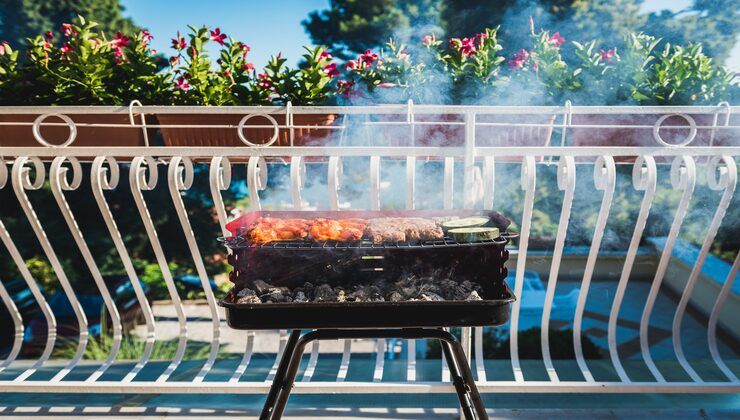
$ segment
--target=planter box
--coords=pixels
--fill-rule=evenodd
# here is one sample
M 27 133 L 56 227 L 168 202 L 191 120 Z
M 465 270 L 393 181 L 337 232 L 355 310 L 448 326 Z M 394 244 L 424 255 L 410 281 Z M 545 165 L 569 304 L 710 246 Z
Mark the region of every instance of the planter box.
M 573 125 L 637 125 L 650 126 L 650 128 L 631 128 L 627 127 L 599 128 L 586 127 L 580 128 L 573 128 L 571 132 L 573 141 L 576 146 L 615 146 L 638 147 L 664 147 L 653 136 L 653 127 L 662 115 L 631 114 L 597 115 L 584 114 L 571 116 Z M 737 143 L 738 130 L 726 129 L 720 129 L 716 130 L 713 141 L 711 141 L 712 128 L 697 128 L 695 138 L 687 145 L 692 146 L 730 146 Z M 659 133 L 662 139 L 668 144 L 675 145 L 682 143 L 690 135 L 690 125 L 684 118 L 677 116 L 672 116 L 667 118 L 662 122 L 661 127 L 677 126 L 687 128 L 675 129 L 661 129 Z M 695 120 L 696 126 L 712 127 L 714 115 L 710 114 L 687 114 Z M 723 125 L 726 115 L 719 114 L 718 125 Z M 739 121 L 737 117 L 733 115 L 729 125 L 737 125 Z
M 204 146 L 227 147 L 244 147 L 248 146 L 239 138 L 237 126 L 244 116 L 237 114 L 157 114 L 160 125 L 231 125 L 235 128 L 161 128 L 165 146 Z M 246 121 L 243 131 L 245 137 L 251 142 L 258 145 L 269 143 L 274 133 L 274 128 L 260 128 L 252 126 L 266 126 L 272 123 L 266 118 L 257 116 Z M 295 128 L 293 146 L 325 145 L 331 138 L 334 130 L 317 128 Z M 337 116 L 333 114 L 299 114 L 293 116 L 293 125 L 298 126 L 326 127 L 334 124 Z M 272 145 L 277 146 L 291 146 L 290 135 L 290 128 L 279 128 L 277 139 Z M 286 125 L 286 116 L 283 114 L 271 115 L 279 125 Z
M 129 116 L 125 114 L 70 114 L 66 116 L 76 123 L 129 125 L 129 127 L 95 127 L 77 126 L 77 136 L 69 146 L 74 147 L 137 147 L 146 146 L 143 130 L 139 127 L 130 126 Z M 37 141 L 33 134 L 32 125 L 3 125 L 1 129 L 3 134 L 0 140 L 0 145 L 7 147 L 47 147 Z M 41 136 L 52 145 L 61 145 L 67 140 L 70 134 L 70 129 L 66 126 L 45 126 L 44 123 L 64 123 L 59 117 L 50 116 L 41 123 L 40 128 Z M 0 116 L 0 122 L 33 123 L 39 114 L 5 114 Z M 148 129 L 148 136 L 151 142 L 154 137 L 154 129 Z M 148 115 L 147 122 L 155 123 L 154 117 Z M 141 123 L 138 115 L 135 120 L 137 124 Z

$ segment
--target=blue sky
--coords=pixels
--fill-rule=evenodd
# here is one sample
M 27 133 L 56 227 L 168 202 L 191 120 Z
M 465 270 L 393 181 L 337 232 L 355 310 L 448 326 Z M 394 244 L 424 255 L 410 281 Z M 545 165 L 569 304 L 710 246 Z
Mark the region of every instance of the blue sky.
M 122 0 L 126 15 L 132 17 L 136 23 L 150 29 L 155 38 L 153 42 L 154 48 L 167 54 L 170 46 L 170 39 L 174 37 L 177 31 L 186 32 L 188 24 L 218 27 L 226 34 L 251 46 L 251 59 L 258 68 L 264 65 L 272 54 L 280 52 L 293 64 L 298 62 L 303 51 L 301 46 L 310 44 L 310 40 L 300 23 L 313 10 L 326 8 L 329 0 L 276 0 L 270 1 L 248 0 Z M 690 0 L 646 0 L 642 6 L 645 11 L 656 11 L 664 9 L 678 10 L 690 4 Z M 740 44 L 736 46 L 727 64 L 736 69 L 740 69 Z

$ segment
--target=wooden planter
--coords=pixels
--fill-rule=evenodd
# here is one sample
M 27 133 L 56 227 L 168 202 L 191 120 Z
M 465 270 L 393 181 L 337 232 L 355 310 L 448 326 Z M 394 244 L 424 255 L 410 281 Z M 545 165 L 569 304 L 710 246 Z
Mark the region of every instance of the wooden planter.
M 206 127 L 192 128 L 161 128 L 165 146 L 203 146 L 226 147 L 248 147 L 240 138 L 236 127 L 245 116 L 236 114 L 157 114 L 160 125 L 231 125 L 235 128 L 210 128 Z M 313 128 L 294 128 L 293 146 L 312 146 L 325 145 L 333 138 L 332 133 L 337 130 L 317 128 L 333 125 L 338 116 L 331 114 L 298 114 L 293 116 L 293 126 L 309 126 Z M 267 144 L 272 139 L 275 129 L 254 127 L 272 125 L 271 121 L 264 117 L 256 116 L 246 121 L 242 132 L 248 141 L 257 145 Z M 271 146 L 291 146 L 290 128 L 279 128 L 277 138 Z M 278 125 L 286 125 L 285 114 L 270 115 Z
M 144 134 L 141 127 L 130 126 L 129 116 L 125 114 L 70 114 L 66 115 L 75 123 L 92 124 L 109 124 L 128 125 L 128 127 L 97 127 L 77 126 L 77 134 L 74 140 L 67 146 L 74 147 L 137 147 L 146 146 Z M 31 125 L 2 125 L 0 129 L 4 133 L 0 137 L 0 145 L 7 147 L 48 147 L 38 142 L 34 136 Z M 50 116 L 43 121 L 40 126 L 40 134 L 49 144 L 57 146 L 65 143 L 70 135 L 70 128 L 66 126 L 45 126 L 44 123 L 63 123 L 64 121 L 58 117 Z M 39 115 L 27 114 L 0 114 L 0 122 L 33 123 Z M 150 140 L 154 138 L 154 130 L 150 128 L 147 132 Z M 146 120 L 154 124 L 154 119 L 150 116 Z M 135 122 L 140 125 L 140 117 L 136 116 Z

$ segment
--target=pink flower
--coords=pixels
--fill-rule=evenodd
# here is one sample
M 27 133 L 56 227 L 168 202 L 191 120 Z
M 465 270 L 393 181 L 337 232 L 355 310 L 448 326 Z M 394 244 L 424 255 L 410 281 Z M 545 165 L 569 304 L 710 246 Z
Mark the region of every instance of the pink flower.
M 346 97 L 350 96 L 353 90 L 355 84 L 354 80 L 339 80 L 337 83 L 337 89 L 339 93 Z
M 388 82 L 378 83 L 377 87 L 386 88 L 390 88 L 398 86 L 394 83 L 393 83 Z
M 423 37 L 422 38 L 422 44 L 427 47 L 429 47 L 435 43 L 436 42 L 436 38 L 434 34 L 430 34 Z
M 61 50 L 62 54 L 66 54 L 73 51 L 72 47 L 67 43 L 66 43 L 61 46 L 60 48 L 60 52 Z
M 157 54 L 157 50 L 156 49 L 152 49 L 150 50 L 152 54 Z
M 6 55 L 5 54 L 5 45 L 8 43 L 5 41 L 1 44 L 0 45 L 0 56 Z
M 274 85 L 273 87 L 272 82 L 269 78 L 265 73 L 261 73 L 257 75 L 258 79 L 258 85 L 263 88 L 266 89 L 273 91 L 275 90 Z
M 358 66 L 358 61 L 352 60 L 350 60 L 346 62 L 345 67 L 350 70 L 353 70 L 357 68 Z
M 533 68 L 536 72 L 538 70 L 539 66 L 539 64 L 537 60 L 534 60 L 533 63 Z
M 210 32 L 210 39 L 215 42 L 221 45 L 224 45 L 224 40 L 225 40 L 227 36 L 221 32 L 219 28 L 214 28 L 216 29 L 212 31 L 208 31 Z
M 479 47 L 480 48 L 482 48 L 486 38 L 487 40 L 488 36 L 486 33 L 480 33 L 475 36 L 475 40 Z
M 252 63 L 246 62 L 242 65 L 242 70 L 246 71 L 250 71 L 254 69 L 254 65 Z
M 322 51 L 320 55 L 320 59 L 322 60 L 326 59 L 327 60 L 332 60 L 333 58 L 333 56 L 327 51 Z
M 340 72 L 337 68 L 337 63 L 330 63 L 323 68 L 324 72 L 331 78 L 334 77 L 339 76 Z
M 400 51 L 398 55 L 401 60 L 405 61 L 409 61 L 410 57 L 410 55 L 407 51 L 403 50 L 404 51 Z
M 452 38 L 449 42 L 452 47 L 458 51 L 461 55 L 469 57 L 475 55 L 476 51 L 475 40 L 474 38 L 463 38 L 462 40 L 459 38 Z
M 141 32 L 142 36 L 142 43 L 144 44 L 148 44 L 153 38 L 149 31 L 144 30 Z
M 123 48 L 127 46 L 130 39 L 130 37 L 124 35 L 119 31 L 110 43 L 111 49 L 115 49 L 115 55 L 119 57 L 123 55 Z
M 567 40 L 561 36 L 560 36 L 559 32 L 555 32 L 553 35 L 548 38 L 548 42 L 554 44 L 558 47 L 559 47 Z
M 45 34 L 45 39 L 48 40 L 52 40 L 54 35 L 52 31 L 47 31 Z
M 510 69 L 518 69 L 523 68 L 527 61 L 530 56 L 530 54 L 527 50 L 523 49 L 516 53 L 515 53 L 514 57 L 508 62 Z
M 366 50 L 365 53 L 360 55 L 359 60 L 363 62 L 366 66 L 370 66 L 375 62 L 378 60 L 378 54 L 371 52 L 371 50 Z
M 602 48 L 600 51 L 601 60 L 608 62 L 612 61 L 613 56 L 615 55 L 615 51 L 614 49 L 610 49 L 606 51 L 605 52 Z
M 75 36 L 79 33 L 78 32 L 74 30 L 71 24 L 67 23 L 64 23 L 61 25 L 61 29 L 63 33 L 66 37 Z
M 180 57 L 178 56 L 173 56 L 169 58 L 169 61 L 172 66 L 173 66 L 179 63 L 180 59 Z
M 172 48 L 175 49 L 179 51 L 187 48 L 187 44 L 185 40 L 180 34 L 178 31 L 177 36 L 177 38 L 172 39 Z
M 250 47 L 246 44 L 240 42 L 239 44 L 239 48 L 241 49 L 243 57 L 246 57 L 249 52 L 251 51 Z
M 175 87 L 180 88 L 178 89 L 186 90 L 190 88 L 190 87 L 185 78 L 183 77 L 179 77 L 175 82 Z

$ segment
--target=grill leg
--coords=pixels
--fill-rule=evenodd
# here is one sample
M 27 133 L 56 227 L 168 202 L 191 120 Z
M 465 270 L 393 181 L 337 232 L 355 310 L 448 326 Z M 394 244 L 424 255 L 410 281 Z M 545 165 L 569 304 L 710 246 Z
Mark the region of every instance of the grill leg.
M 284 376 L 284 381 L 281 387 L 282 390 L 279 394 L 273 410 L 273 419 L 280 419 L 282 416 L 288 401 L 300 364 L 304 352 L 307 345 L 314 340 L 320 339 L 321 335 L 318 331 L 311 331 L 298 339 L 291 357 L 287 365 L 287 370 Z
M 286 344 L 272 384 L 260 416 L 260 420 L 268 420 L 272 418 L 281 418 L 282 412 L 276 417 L 274 415 L 275 404 L 279 396 L 283 393 L 284 385 L 287 381 L 286 374 L 288 370 L 289 364 L 292 359 L 297 344 L 301 334 L 301 330 L 292 330 Z M 291 379 L 290 383 L 292 387 L 293 382 Z
M 439 337 L 441 346 L 449 368 L 451 375 L 465 418 L 471 420 L 477 419 L 482 420 L 487 420 L 488 416 L 466 359 L 465 354 L 458 340 L 449 332 L 437 330 L 444 335 Z

